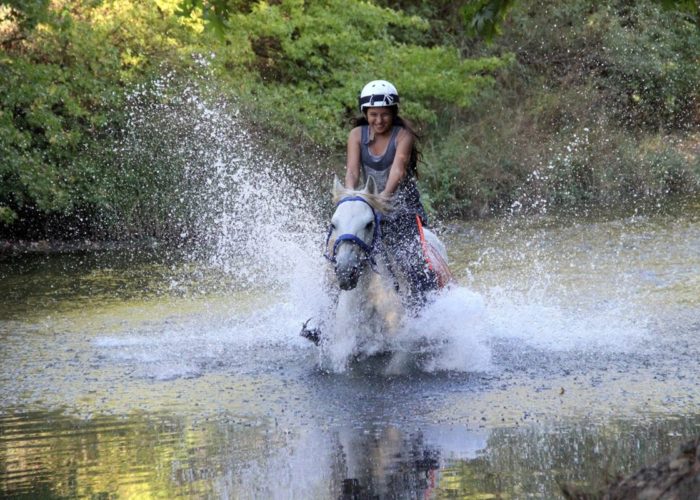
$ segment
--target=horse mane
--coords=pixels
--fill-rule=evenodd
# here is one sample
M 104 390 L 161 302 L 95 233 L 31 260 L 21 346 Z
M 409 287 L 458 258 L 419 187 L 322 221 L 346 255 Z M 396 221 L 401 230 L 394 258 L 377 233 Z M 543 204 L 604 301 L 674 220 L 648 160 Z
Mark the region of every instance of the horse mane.
M 393 205 L 390 200 L 388 200 L 377 193 L 370 193 L 365 190 L 356 190 L 347 188 L 340 186 L 336 186 L 333 191 L 333 202 L 337 203 L 345 198 L 358 196 L 367 201 L 374 210 L 384 214 L 390 213 L 393 209 Z

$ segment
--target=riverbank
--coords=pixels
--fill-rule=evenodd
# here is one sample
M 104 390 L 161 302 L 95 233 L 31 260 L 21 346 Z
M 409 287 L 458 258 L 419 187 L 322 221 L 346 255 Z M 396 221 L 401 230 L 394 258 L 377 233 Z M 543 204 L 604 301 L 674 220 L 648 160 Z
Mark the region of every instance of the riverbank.
M 153 239 L 128 241 L 96 240 L 82 238 L 71 240 L 45 239 L 35 240 L 0 240 L 0 260 L 4 257 L 25 254 L 49 254 L 83 252 L 140 250 L 153 250 L 165 247 L 165 243 Z

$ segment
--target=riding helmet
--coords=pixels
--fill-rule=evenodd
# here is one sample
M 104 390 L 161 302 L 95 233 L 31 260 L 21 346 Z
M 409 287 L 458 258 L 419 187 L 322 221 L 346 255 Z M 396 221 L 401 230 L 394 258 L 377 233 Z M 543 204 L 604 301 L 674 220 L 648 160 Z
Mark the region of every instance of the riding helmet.
M 360 111 L 364 111 L 365 108 L 372 107 L 385 107 L 398 106 L 400 101 L 398 93 L 395 86 L 386 80 L 375 80 L 366 84 L 363 88 L 358 99 Z

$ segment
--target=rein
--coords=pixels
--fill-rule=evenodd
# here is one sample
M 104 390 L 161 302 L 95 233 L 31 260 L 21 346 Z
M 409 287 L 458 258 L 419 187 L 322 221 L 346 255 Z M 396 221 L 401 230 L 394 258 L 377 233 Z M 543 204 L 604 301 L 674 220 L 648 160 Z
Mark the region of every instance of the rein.
M 380 225 L 382 217 L 367 200 L 359 196 L 354 196 L 341 199 L 336 205 L 336 209 L 342 203 L 353 201 L 360 201 L 366 204 L 371 209 L 374 220 L 374 226 L 372 242 L 368 244 L 356 235 L 349 233 L 342 234 L 336 238 L 331 252 L 328 251 L 328 245 L 334 228 L 332 224 L 330 225 L 325 246 L 327 250 L 323 257 L 336 264 L 336 256 L 339 245 L 344 242 L 348 242 L 356 245 L 365 253 L 365 260 L 369 261 L 371 268 L 377 273 L 375 257 L 377 245 L 381 244 L 381 232 Z

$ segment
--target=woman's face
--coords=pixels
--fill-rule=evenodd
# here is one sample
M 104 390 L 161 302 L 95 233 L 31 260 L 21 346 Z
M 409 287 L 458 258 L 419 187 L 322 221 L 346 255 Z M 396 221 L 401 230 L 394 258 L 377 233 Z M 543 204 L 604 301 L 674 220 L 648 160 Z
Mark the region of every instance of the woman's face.
M 371 127 L 375 134 L 382 134 L 392 129 L 394 111 L 389 107 L 371 107 L 366 109 L 366 116 L 369 126 Z

